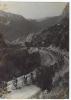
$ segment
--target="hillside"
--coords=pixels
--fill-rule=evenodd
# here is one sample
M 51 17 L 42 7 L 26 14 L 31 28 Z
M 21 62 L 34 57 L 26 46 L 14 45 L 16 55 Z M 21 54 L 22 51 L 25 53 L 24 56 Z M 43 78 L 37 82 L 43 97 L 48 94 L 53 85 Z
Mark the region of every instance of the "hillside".
M 59 48 L 68 50 L 69 46 L 69 16 L 68 18 L 69 14 L 68 16 L 68 10 L 65 9 L 65 11 L 63 11 L 62 16 L 61 15 L 59 22 L 58 20 L 57 24 L 54 25 L 43 29 L 35 34 L 31 37 L 30 36 L 31 40 L 31 41 L 28 40 L 26 44 L 29 46 L 44 47 L 48 47 L 49 45 L 53 45 L 57 47 L 61 47 Z M 66 10 L 66 14 L 65 12 Z
M 21 16 L 22 15 L 19 15 L 8 13 L 1 11 L 0 12 L 0 33 L 3 33 L 4 37 L 9 40 L 11 41 L 23 36 L 25 38 L 27 35 L 28 34 L 32 32 L 36 32 L 37 28 L 37 26 L 35 26 L 35 24 Z
M 59 16 L 52 17 L 50 18 L 46 18 L 39 20 L 30 20 L 23 17 L 23 16 L 10 13 L 4 12 L 5 11 L 0 11 L 0 32 L 4 35 L 5 39 L 9 40 L 10 41 L 17 40 L 15 39 L 20 38 L 25 39 L 28 34 L 33 33 L 34 33 L 34 34 L 42 29 L 47 28 L 45 27 L 49 27 L 55 24 L 59 21 L 61 17 Z

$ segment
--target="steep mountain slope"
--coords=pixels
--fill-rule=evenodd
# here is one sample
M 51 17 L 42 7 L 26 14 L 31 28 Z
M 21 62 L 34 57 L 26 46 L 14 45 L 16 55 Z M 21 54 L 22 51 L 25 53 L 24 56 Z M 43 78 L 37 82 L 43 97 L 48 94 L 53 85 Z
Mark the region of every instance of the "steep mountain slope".
M 64 48 L 68 50 L 69 46 L 69 18 L 68 11 L 69 13 L 68 8 L 66 5 L 67 11 L 65 8 L 60 18 L 60 21 L 56 24 L 50 27 L 42 29 L 42 31 L 40 31 L 34 35 L 32 36 L 32 40 L 29 44 L 32 46 L 40 46 L 44 47 L 45 45 L 45 47 L 51 45 L 51 44 L 57 46 L 58 46 L 63 49 L 64 49 Z
M 65 17 L 69 17 L 69 3 L 67 3 L 67 4 L 63 11 L 62 16 Z
M 10 41 L 12 41 L 18 38 L 22 38 L 23 36 L 23 40 L 28 34 L 33 33 L 33 34 L 41 30 L 42 29 L 47 28 L 45 27 L 49 27 L 55 24 L 60 20 L 61 16 L 57 16 L 49 18 L 45 18 L 41 20 L 30 20 L 23 17 L 23 16 L 10 13 L 4 12 L 5 11 L 0 11 L 0 32 L 4 34 L 5 38 Z
M 1 11 L 0 12 L 0 32 L 4 34 L 5 38 L 9 40 L 14 40 L 20 37 L 24 36 L 24 37 L 31 32 L 36 32 L 37 28 L 37 26 L 35 26 L 35 24 L 21 16 L 22 15 L 19 15 L 8 13 Z
M 61 20 L 61 15 L 59 16 L 49 17 L 39 20 L 38 20 L 40 28 L 42 29 L 47 28 L 56 24 Z

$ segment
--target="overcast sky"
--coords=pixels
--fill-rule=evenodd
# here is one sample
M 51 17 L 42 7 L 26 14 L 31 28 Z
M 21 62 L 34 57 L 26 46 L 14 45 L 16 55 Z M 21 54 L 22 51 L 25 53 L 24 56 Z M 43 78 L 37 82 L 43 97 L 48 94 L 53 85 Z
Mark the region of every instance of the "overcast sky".
M 67 3 L 57 3 L 59 2 L 55 3 L 47 3 L 49 2 L 43 3 L 33 3 L 19 2 L 0 2 L 0 10 L 5 10 L 3 11 L 11 12 L 17 14 L 23 15 L 24 17 L 34 19 L 38 19 L 46 17 L 57 16 L 61 14 L 66 4 Z

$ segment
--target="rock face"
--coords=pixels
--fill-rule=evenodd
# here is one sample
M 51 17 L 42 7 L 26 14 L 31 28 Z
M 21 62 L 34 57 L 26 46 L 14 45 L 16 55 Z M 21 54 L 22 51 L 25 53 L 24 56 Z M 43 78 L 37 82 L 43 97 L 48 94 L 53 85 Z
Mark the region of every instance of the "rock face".
M 63 11 L 62 16 L 65 17 L 69 17 L 69 3 L 67 3 L 67 4 Z

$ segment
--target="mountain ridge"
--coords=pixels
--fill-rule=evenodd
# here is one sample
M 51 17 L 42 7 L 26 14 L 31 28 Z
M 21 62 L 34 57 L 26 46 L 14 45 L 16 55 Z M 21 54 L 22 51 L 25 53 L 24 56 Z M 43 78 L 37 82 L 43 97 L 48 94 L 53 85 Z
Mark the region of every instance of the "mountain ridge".
M 34 33 L 34 34 L 44 28 L 49 27 L 55 24 L 60 20 L 60 16 L 57 16 L 49 18 L 45 18 L 42 20 L 38 22 L 37 20 L 31 20 L 27 19 L 20 15 L 9 13 L 2 11 L 0 11 L 0 33 L 3 33 L 4 36 L 7 40 L 12 41 L 18 38 L 23 36 L 24 37 L 23 40 L 28 34 L 33 33 Z

